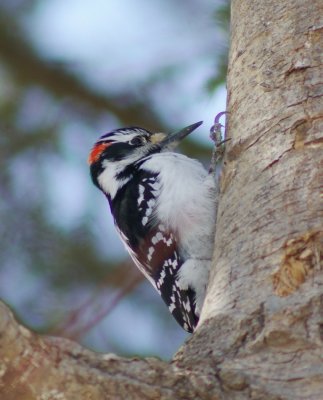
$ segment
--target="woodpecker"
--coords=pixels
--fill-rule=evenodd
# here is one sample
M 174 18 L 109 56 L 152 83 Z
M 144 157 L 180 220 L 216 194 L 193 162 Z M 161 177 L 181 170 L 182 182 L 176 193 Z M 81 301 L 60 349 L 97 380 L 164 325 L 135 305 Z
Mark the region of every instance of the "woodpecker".
M 213 173 L 208 173 L 201 163 L 184 155 L 173 151 L 180 141 L 203 123 L 198 122 L 172 134 L 154 133 L 140 127 L 129 127 L 114 130 L 100 137 L 91 150 L 88 161 L 93 182 L 107 197 L 117 232 L 136 265 L 159 293 L 177 322 L 188 332 L 193 332 L 198 322 L 205 295 L 212 258 L 217 202 L 217 186 Z

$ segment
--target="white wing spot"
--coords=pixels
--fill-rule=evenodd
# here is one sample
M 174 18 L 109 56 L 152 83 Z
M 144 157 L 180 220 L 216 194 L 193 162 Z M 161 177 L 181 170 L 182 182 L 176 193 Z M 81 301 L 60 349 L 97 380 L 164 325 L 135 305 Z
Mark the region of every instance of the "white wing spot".
M 175 260 L 173 260 L 171 264 L 172 264 L 172 267 L 175 271 L 178 265 L 178 262 L 176 258 Z
M 157 232 L 156 237 L 158 241 L 164 240 L 162 239 L 164 238 L 161 232 Z
M 172 313 L 176 307 L 174 303 L 173 303 L 169 305 L 169 311 Z
M 165 230 L 165 226 L 163 224 L 159 224 L 158 227 L 158 229 L 162 232 L 166 231 Z
M 144 199 L 144 195 L 145 187 L 143 185 L 139 185 L 139 195 L 137 203 L 138 203 L 138 205 L 139 207 L 141 203 Z
M 164 282 L 164 278 L 166 277 L 166 273 L 164 269 L 161 273 L 159 278 L 157 282 L 157 287 L 160 288 L 160 287 Z
M 148 261 L 151 261 L 152 259 L 152 255 L 155 251 L 155 249 L 152 245 L 148 250 L 148 254 L 147 257 Z
M 188 298 L 187 301 L 183 303 L 183 308 L 189 313 L 191 311 L 191 307 Z
M 155 236 L 153 236 L 151 240 L 152 244 L 156 244 L 164 238 L 161 232 L 157 232 Z

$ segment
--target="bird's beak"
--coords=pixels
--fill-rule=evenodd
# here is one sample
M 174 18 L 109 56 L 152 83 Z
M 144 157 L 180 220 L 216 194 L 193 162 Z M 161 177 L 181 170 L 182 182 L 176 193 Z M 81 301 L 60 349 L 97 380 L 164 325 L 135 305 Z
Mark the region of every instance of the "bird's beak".
M 183 139 L 202 124 L 202 121 L 196 123 L 186 127 L 183 129 L 177 132 L 170 134 L 166 136 L 162 134 L 156 134 L 152 136 L 159 135 L 161 136 L 156 137 L 155 143 L 161 148 L 164 149 L 172 149 L 176 147 L 182 139 Z

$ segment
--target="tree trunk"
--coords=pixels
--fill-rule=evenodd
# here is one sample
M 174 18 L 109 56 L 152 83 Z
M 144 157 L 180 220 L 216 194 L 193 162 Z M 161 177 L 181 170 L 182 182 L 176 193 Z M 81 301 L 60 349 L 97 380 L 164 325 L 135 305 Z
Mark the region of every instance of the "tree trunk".
M 4 400 L 55 399 L 287 399 L 323 399 L 323 230 L 322 197 L 323 121 L 322 82 L 323 24 L 320 18 L 323 14 L 322 0 L 285 0 L 233 0 L 232 5 L 231 38 L 228 81 L 229 137 L 221 180 L 221 191 L 215 242 L 214 264 L 207 295 L 198 329 L 169 363 L 154 359 L 124 359 L 110 354 L 102 355 L 91 352 L 66 339 L 36 335 L 15 322 L 7 307 L 1 306 L 0 333 L 0 398 Z

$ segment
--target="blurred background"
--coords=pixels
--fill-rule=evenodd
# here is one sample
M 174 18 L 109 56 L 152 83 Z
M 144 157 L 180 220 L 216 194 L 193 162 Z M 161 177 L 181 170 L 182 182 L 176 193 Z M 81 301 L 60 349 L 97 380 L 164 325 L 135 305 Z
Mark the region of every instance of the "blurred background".
M 229 1 L 188 0 L 182 3 L 169 0 L 110 0 L 1 0 L 0 5 L 0 197 L 0 297 L 9 305 L 24 324 L 39 332 L 72 338 L 96 351 L 115 352 L 121 355 L 155 355 L 168 360 L 188 336 L 171 316 L 167 308 L 149 283 L 143 280 L 123 248 L 115 232 L 106 199 L 91 183 L 87 162 L 87 156 L 93 144 L 100 135 L 118 127 L 136 125 L 155 131 L 173 131 L 200 120 L 205 123 L 185 141 L 180 151 L 199 159 L 207 166 L 212 146 L 208 138 L 209 129 L 216 114 L 226 108 L 225 74 L 227 65 Z

